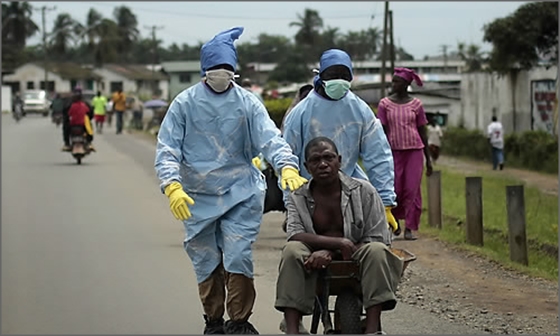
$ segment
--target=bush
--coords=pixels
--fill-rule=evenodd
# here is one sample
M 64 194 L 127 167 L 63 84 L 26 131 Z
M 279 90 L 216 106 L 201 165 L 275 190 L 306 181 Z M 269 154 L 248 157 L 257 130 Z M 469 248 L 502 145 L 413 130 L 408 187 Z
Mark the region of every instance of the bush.
M 283 116 L 286 112 L 290 106 L 292 102 L 292 98 L 282 98 L 284 99 L 264 100 L 264 104 L 271 118 L 275 123 L 278 128 L 280 128 Z
M 558 142 L 556 138 L 545 132 L 539 131 L 529 131 L 519 134 L 510 134 L 505 137 L 504 155 L 507 166 L 511 166 L 549 173 L 558 173 Z M 491 162 L 491 150 L 486 137 L 481 131 L 450 127 L 445 132 L 442 141 L 442 152 L 447 155 L 468 157 L 473 159 Z

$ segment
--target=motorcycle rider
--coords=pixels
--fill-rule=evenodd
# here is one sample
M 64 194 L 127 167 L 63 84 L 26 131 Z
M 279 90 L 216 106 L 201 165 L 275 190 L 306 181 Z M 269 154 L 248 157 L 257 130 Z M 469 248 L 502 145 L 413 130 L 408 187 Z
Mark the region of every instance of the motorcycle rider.
M 21 118 L 23 110 L 23 100 L 22 100 L 19 92 L 16 92 L 13 102 L 12 109 L 12 111 L 14 115 L 18 112 L 17 109 L 19 105 L 19 113 L 20 113 L 19 117 Z
M 62 112 L 63 114 L 63 134 L 64 146 L 61 151 L 71 151 L 70 142 L 70 128 L 73 126 L 81 126 L 85 128 L 85 132 L 87 133 L 86 138 L 90 151 L 96 151 L 92 144 L 93 138 L 93 131 L 91 125 L 91 121 L 93 118 L 93 108 L 87 102 L 83 100 L 82 91 L 80 87 L 76 87 L 73 91 L 73 95 L 70 103 L 65 106 Z
M 55 118 L 62 115 L 64 107 L 65 107 L 64 100 L 61 96 L 60 93 L 57 93 L 51 104 L 50 108 L 52 109 L 52 120 L 55 121 Z

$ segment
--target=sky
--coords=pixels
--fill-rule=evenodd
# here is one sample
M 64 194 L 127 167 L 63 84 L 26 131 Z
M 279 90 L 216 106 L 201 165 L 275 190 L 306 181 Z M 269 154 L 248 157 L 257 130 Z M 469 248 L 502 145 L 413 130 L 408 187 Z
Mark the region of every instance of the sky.
M 150 30 L 146 27 L 155 25 L 161 27 L 156 32 L 157 38 L 163 40 L 163 45 L 168 46 L 173 43 L 194 45 L 208 40 L 218 32 L 236 26 L 245 26 L 245 32 L 237 42 L 255 42 L 260 33 L 293 37 L 297 31 L 297 27 L 289 27 L 290 22 L 297 21 L 297 15 L 302 14 L 306 8 L 317 10 L 323 19 L 324 27 L 338 27 L 341 32 L 356 31 L 373 27 L 383 28 L 384 1 L 345 2 L 313 2 L 309 1 L 293 2 L 102 2 L 46 2 L 30 1 L 35 8 L 43 6 L 56 7 L 55 11 L 48 11 L 46 17 L 46 27 L 49 32 L 57 15 L 65 12 L 69 13 L 76 19 L 85 24 L 88 9 L 94 8 L 106 17 L 112 17 L 113 9 L 118 6 L 125 5 L 131 8 L 136 15 L 139 23 L 138 27 L 142 36 L 150 37 Z M 448 51 L 456 50 L 457 42 L 474 43 L 480 45 L 484 51 L 489 51 L 492 46 L 483 42 L 483 26 L 497 18 L 504 17 L 512 13 L 525 2 L 422 2 L 410 2 L 392 1 L 389 8 L 393 11 L 394 35 L 395 44 L 402 47 L 417 59 L 421 59 L 426 55 L 434 56 L 442 53 L 442 45 L 448 45 Z M 33 20 L 41 27 L 41 14 L 39 10 L 33 12 Z M 28 40 L 28 45 L 40 43 L 40 33 Z

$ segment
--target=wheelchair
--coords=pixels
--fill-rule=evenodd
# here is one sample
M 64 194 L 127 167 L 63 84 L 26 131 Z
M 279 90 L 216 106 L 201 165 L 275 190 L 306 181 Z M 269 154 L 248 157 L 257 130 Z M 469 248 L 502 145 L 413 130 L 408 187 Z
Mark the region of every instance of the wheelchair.
M 314 309 L 312 315 L 310 334 L 317 334 L 319 322 L 323 324 L 324 334 L 363 334 L 365 329 L 363 317 L 366 315 L 362 303 L 362 294 L 360 282 L 359 263 L 352 260 L 348 261 L 332 260 L 328 267 L 320 271 L 318 280 Z M 416 256 L 406 250 L 393 248 L 388 248 L 403 261 L 403 274 L 409 263 L 416 260 Z M 329 298 L 334 295 L 336 298 L 334 309 L 329 309 Z M 334 314 L 334 323 L 331 315 Z M 378 330 L 383 330 L 380 325 Z

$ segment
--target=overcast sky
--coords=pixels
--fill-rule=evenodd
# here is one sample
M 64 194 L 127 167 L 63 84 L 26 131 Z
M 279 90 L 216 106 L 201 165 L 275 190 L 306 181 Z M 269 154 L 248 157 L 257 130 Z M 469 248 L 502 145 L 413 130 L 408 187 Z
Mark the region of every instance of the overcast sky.
M 107 17 L 112 17 L 113 9 L 123 4 L 131 8 L 137 17 L 142 36 L 149 36 L 149 31 L 144 26 L 158 25 L 163 27 L 157 33 L 158 38 L 163 39 L 165 47 L 174 42 L 178 44 L 187 43 L 191 45 L 210 39 L 217 32 L 238 25 L 245 27 L 245 31 L 238 42 L 255 41 L 259 33 L 276 34 L 293 37 L 298 27 L 289 27 L 289 23 L 297 20 L 297 14 L 302 14 L 306 8 L 317 10 L 324 21 L 324 26 L 339 27 L 342 32 L 365 29 L 369 27 L 383 27 L 384 2 L 358 2 L 219 2 L 53 2 L 30 2 L 34 7 L 38 8 L 43 5 L 56 6 L 56 10 L 48 12 L 46 22 L 48 32 L 51 28 L 56 16 L 66 11 L 85 24 L 87 12 L 92 7 Z M 393 2 L 389 3 L 393 14 L 395 30 L 394 38 L 396 43 L 420 60 L 426 55 L 441 54 L 441 44 L 451 45 L 450 50 L 455 49 L 458 41 L 480 44 L 484 50 L 489 50 L 490 46 L 482 42 L 484 25 L 497 18 L 506 16 L 514 12 L 523 2 Z M 41 27 L 41 11 L 34 11 L 33 20 Z M 27 42 L 33 45 L 41 40 L 38 34 Z

